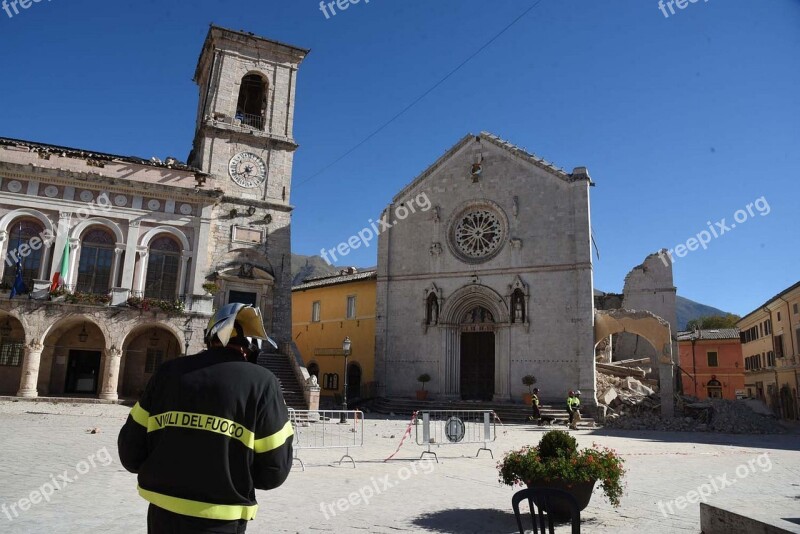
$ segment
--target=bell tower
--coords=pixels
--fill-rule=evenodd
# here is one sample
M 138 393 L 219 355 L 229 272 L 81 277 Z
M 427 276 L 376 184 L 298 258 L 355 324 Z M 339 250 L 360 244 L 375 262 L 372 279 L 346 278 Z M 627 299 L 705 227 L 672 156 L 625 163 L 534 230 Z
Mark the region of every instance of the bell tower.
M 209 175 L 210 187 L 224 191 L 223 201 L 204 214 L 208 224 L 208 252 L 204 282 L 215 282 L 218 289 L 215 298 L 215 307 L 231 302 L 244 302 L 261 307 L 268 332 L 281 342 L 291 340 L 291 207 L 290 200 L 293 157 L 298 146 L 293 136 L 294 106 L 298 67 L 309 51 L 248 33 L 226 29 L 212 25 L 205 41 L 193 79 L 199 87 L 199 100 L 194 141 L 188 163 Z

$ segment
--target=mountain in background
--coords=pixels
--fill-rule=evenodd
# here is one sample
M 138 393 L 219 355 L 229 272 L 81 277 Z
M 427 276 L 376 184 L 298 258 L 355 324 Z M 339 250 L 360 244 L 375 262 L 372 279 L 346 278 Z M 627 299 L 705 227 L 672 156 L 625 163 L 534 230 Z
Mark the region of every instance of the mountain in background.
M 344 267 L 339 267 L 328 264 L 321 256 L 307 256 L 292 254 L 291 258 L 292 264 L 292 285 L 298 285 L 310 278 L 316 278 L 338 274 Z
M 307 256 L 292 254 L 292 269 L 293 285 L 298 285 L 307 279 L 335 275 L 345 268 L 330 265 L 321 256 Z M 681 330 L 685 328 L 688 322 L 705 316 L 718 315 L 724 315 L 728 313 L 714 307 L 700 303 L 684 297 L 678 296 L 676 306 L 678 326 Z M 370 270 L 365 268 L 359 268 L 359 270 Z
M 678 295 L 676 305 L 678 328 L 682 330 L 686 328 L 687 323 L 692 320 L 707 316 L 724 316 L 728 313 L 714 307 L 699 303 Z

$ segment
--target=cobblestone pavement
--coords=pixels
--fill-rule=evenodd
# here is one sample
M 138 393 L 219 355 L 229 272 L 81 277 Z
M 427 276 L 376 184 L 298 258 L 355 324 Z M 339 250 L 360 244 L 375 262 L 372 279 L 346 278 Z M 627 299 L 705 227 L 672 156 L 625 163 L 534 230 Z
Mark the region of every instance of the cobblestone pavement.
M 538 442 L 543 430 L 522 425 L 497 426 L 498 440 L 491 445 L 496 460 L 483 453 L 476 460 L 477 444 L 438 447 L 439 462 L 417 462 L 421 450 L 410 437 L 392 462 L 382 461 L 394 451 L 409 421 L 370 415 L 365 423 L 365 447 L 350 451 L 358 466 L 336 464 L 342 452 L 307 450 L 300 455 L 306 470 L 295 469 L 284 486 L 273 492 L 259 492 L 260 510 L 247 532 L 258 533 L 352 532 L 363 533 L 430 532 L 443 533 L 510 533 L 516 530 L 510 503 L 514 490 L 498 483 L 496 462 L 506 450 Z M 116 453 L 116 436 L 129 411 L 123 406 L 107 405 L 0 402 L 0 506 L 0 533 L 67 533 L 84 532 L 145 533 L 146 503 L 136 495 L 136 478 L 122 469 Z M 590 506 L 583 512 L 583 533 L 699 533 L 699 505 L 693 503 L 680 511 L 672 501 L 710 481 L 709 477 L 726 478 L 731 484 L 710 497 L 709 501 L 752 515 L 771 517 L 800 517 L 800 440 L 797 435 L 757 436 L 610 431 L 599 429 L 574 432 L 583 447 L 596 443 L 615 448 L 627 459 L 627 490 L 619 509 L 612 509 L 597 488 Z M 63 488 L 22 512 L 18 501 L 33 491 L 55 481 Z M 350 504 L 347 500 L 353 491 L 369 498 L 369 503 Z M 670 515 L 668 503 L 676 513 Z

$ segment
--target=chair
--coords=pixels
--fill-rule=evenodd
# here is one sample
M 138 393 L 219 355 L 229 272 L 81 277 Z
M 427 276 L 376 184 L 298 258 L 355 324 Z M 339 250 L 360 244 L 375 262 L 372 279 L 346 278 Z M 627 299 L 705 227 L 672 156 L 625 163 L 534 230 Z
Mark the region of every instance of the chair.
M 550 488 L 528 488 L 515 493 L 512 499 L 512 505 L 520 534 L 525 534 L 519 507 L 521 501 L 527 499 L 529 504 L 533 525 L 533 534 L 554 534 L 554 519 L 551 513 L 545 513 L 550 507 L 551 502 L 556 503 L 561 506 L 567 505 L 570 509 L 571 525 L 571 534 L 580 534 L 580 511 L 576 499 L 570 494 L 562 490 Z M 548 531 L 544 530 L 547 521 Z

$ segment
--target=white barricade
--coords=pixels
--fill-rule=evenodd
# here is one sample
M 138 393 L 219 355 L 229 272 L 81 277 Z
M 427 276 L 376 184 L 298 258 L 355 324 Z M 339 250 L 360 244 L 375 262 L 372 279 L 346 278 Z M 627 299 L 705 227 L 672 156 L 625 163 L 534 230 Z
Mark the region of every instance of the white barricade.
M 459 411 L 432 411 L 417 411 L 415 419 L 417 445 L 426 446 L 427 450 L 421 454 L 420 460 L 427 454 L 433 455 L 438 464 L 438 456 L 430 450 L 432 446 L 475 444 L 483 444 L 476 454 L 477 458 L 481 451 L 488 451 L 493 459 L 493 454 L 487 445 L 496 440 L 496 414 L 491 410 Z
M 298 456 L 299 450 L 328 449 L 345 449 L 345 455 L 337 462 L 341 465 L 343 460 L 350 459 L 355 469 L 355 460 L 349 454 L 349 449 L 363 447 L 364 441 L 364 419 L 362 411 L 322 410 L 296 410 L 289 408 L 289 414 L 294 432 L 293 448 L 294 452 L 293 461 L 299 461 L 304 472 L 304 463 Z

